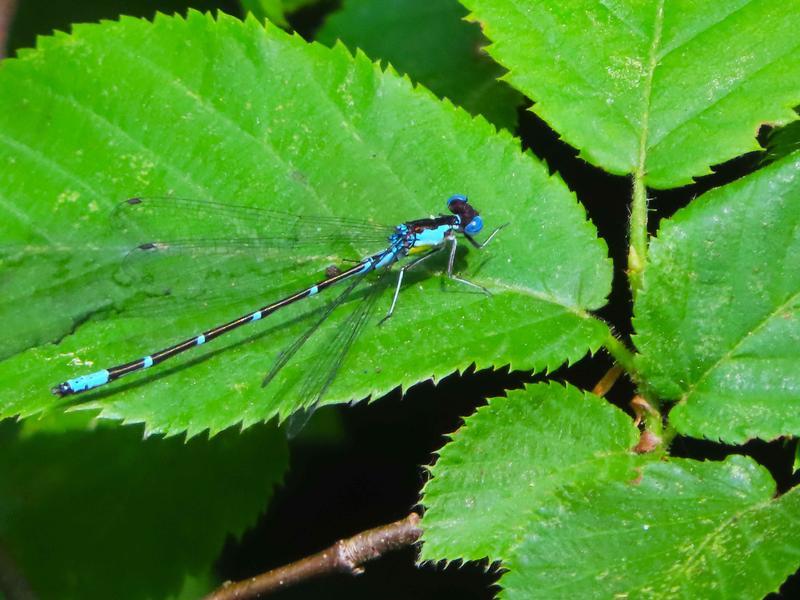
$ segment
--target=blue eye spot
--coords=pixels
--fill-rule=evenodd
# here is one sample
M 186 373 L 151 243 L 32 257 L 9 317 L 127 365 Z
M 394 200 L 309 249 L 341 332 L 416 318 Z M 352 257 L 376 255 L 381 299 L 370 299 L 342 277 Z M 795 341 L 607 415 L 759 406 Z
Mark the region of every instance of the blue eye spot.
M 481 217 L 476 215 L 468 225 L 464 229 L 465 233 L 472 235 L 479 233 L 483 227 L 483 221 Z
M 467 198 L 465 195 L 457 194 L 450 197 L 447 202 L 448 207 L 450 207 L 454 202 L 459 201 L 464 202 L 468 202 Z

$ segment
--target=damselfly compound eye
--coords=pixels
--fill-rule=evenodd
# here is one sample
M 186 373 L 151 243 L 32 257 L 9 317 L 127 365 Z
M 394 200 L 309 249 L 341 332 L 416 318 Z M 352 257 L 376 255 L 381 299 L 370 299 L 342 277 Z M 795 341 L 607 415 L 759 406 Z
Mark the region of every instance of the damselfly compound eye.
M 482 230 L 483 226 L 483 222 L 482 218 L 477 214 L 467 225 L 464 229 L 465 234 L 474 235 L 478 233 Z
M 464 203 L 464 204 L 468 203 L 468 199 L 465 195 L 457 194 L 450 197 L 447 202 L 448 208 L 453 212 L 458 212 L 454 208 L 453 204 L 457 202 Z

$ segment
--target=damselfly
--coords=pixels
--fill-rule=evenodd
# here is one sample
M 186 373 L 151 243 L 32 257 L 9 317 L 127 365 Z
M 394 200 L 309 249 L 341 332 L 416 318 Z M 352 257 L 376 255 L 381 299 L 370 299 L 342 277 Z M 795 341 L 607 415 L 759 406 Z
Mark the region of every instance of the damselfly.
M 67 380 L 53 387 L 51 391 L 60 397 L 94 389 L 132 373 L 152 367 L 186 351 L 209 342 L 246 324 L 259 321 L 283 308 L 315 295 L 336 284 L 346 284 L 343 290 L 322 312 L 303 335 L 281 354 L 263 381 L 266 386 L 324 322 L 331 313 L 344 302 L 367 274 L 378 271 L 385 273 L 401 259 L 412 256 L 399 270 L 391 303 L 380 324 L 390 318 L 395 310 L 405 273 L 449 245 L 449 255 L 446 273 L 450 279 L 489 294 L 484 287 L 457 276 L 453 271 L 459 234 L 479 250 L 490 242 L 503 226 L 497 228 L 480 244 L 473 237 L 483 229 L 483 219 L 463 194 L 448 198 L 447 205 L 452 214 L 403 222 L 389 232 L 387 246 L 380 251 L 365 257 L 349 268 L 330 268 L 326 278 L 262 307 L 170 346 L 132 361 Z M 158 216 L 160 209 L 180 207 L 188 211 L 211 211 L 220 220 L 235 211 L 247 213 L 252 208 L 168 198 L 132 198 L 121 204 L 123 211 L 151 212 Z M 348 326 L 338 333 L 340 359 L 352 344 L 365 321 L 376 294 L 366 294 L 361 305 L 348 319 Z M 301 244 L 313 238 L 314 231 L 322 231 L 328 217 L 313 217 L 301 221 L 311 226 L 302 231 L 294 228 L 295 236 L 292 243 Z M 331 368 L 323 369 L 309 394 L 314 402 L 318 401 L 335 376 L 339 360 Z M 155 253 L 195 242 L 184 240 L 169 242 L 156 240 L 136 246 L 137 253 Z M 357 236 L 361 232 L 374 231 L 374 227 L 355 221 L 350 222 L 338 220 L 336 225 Z M 245 246 L 265 241 L 263 236 L 242 239 L 237 243 Z M 290 217 L 296 224 L 300 217 Z M 279 212 L 269 218 L 280 218 Z M 204 240 L 213 244 L 215 240 Z

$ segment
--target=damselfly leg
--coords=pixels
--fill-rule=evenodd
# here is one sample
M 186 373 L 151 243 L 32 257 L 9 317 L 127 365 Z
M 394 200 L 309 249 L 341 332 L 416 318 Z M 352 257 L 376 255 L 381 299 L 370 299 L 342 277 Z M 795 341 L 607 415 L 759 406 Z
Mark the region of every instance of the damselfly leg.
M 456 237 L 452 236 L 449 241 L 451 245 L 447 269 L 447 275 L 449 279 L 477 289 L 489 296 L 493 295 L 488 289 L 480 285 L 460 277 L 453 273 L 458 241 Z M 469 241 L 471 245 L 477 249 L 482 249 L 491 242 L 498 232 L 508 225 L 508 223 L 496 228 L 482 243 L 477 242 L 473 237 L 465 233 L 464 237 Z
M 435 247 L 434 249 L 403 266 L 399 271 L 395 289 L 390 307 L 387 313 L 378 324 L 380 326 L 391 317 L 395 309 L 402 284 L 405 272 L 409 270 L 440 251 L 442 247 Z

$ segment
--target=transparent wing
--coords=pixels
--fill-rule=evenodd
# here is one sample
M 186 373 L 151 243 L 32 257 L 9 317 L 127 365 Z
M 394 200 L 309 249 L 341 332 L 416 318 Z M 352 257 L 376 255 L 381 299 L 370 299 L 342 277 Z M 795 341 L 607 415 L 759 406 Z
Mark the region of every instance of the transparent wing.
M 324 338 L 319 345 L 323 350 L 310 362 L 305 372 L 298 396 L 301 408 L 290 416 L 287 422 L 287 434 L 292 438 L 299 432 L 322 401 L 326 392 L 335 379 L 350 350 L 357 339 L 372 313 L 378 298 L 386 287 L 389 269 L 380 272 L 376 280 L 363 275 L 353 282 L 334 300 L 329 304 L 317 320 L 289 347 L 278 358 L 264 381 L 265 386 L 270 384 L 276 376 L 303 347 L 308 340 L 318 331 L 333 311 L 343 305 L 363 283 L 368 285 L 359 299 L 353 305 L 345 321 L 335 327 L 326 328 Z
M 289 362 L 337 308 L 343 304 L 351 294 L 364 280 L 365 275 L 356 275 L 352 280 L 347 282 L 343 291 L 327 305 L 320 313 L 317 319 L 289 346 L 281 352 L 262 382 L 262 387 L 266 387 L 273 382 L 275 378 L 278 374 Z
M 111 217 L 113 225 L 133 247 L 123 260 L 119 274 L 120 282 L 142 292 L 124 311 L 139 314 L 150 314 L 176 310 L 204 309 L 213 306 L 230 304 L 282 288 L 285 283 L 296 281 L 298 274 L 319 273 L 322 278 L 326 267 L 344 260 L 355 260 L 384 246 L 391 228 L 363 221 L 325 216 L 303 216 L 251 207 L 172 197 L 146 197 L 127 200 L 116 207 Z
M 189 242 L 148 244 L 134 248 L 124 257 L 117 274 L 118 283 L 132 287 L 136 294 L 125 309 L 126 314 L 136 315 L 167 314 L 173 310 L 202 310 L 215 306 L 235 304 L 247 298 L 270 296 L 291 290 L 303 276 L 318 273 L 319 280 L 325 277 L 325 267 L 336 261 L 336 257 L 311 257 L 277 254 L 267 250 L 255 253 L 240 248 L 228 247 L 223 251 L 213 252 L 204 244 L 199 245 Z
M 372 285 L 350 315 L 343 326 L 335 328 L 333 339 L 327 344 L 332 350 L 325 354 L 322 360 L 314 364 L 302 388 L 301 397 L 305 406 L 302 410 L 292 415 L 287 424 L 287 430 L 290 437 L 296 436 L 323 401 L 325 394 L 336 378 L 349 352 L 373 313 L 377 300 L 386 286 L 389 268 L 380 273 L 380 279 Z
M 288 247 L 294 249 L 314 247 L 328 249 L 335 241 L 344 241 L 350 245 L 361 240 L 371 245 L 375 242 L 385 242 L 393 227 L 364 220 L 323 215 L 298 215 L 271 209 L 201 200 L 163 196 L 133 198 L 120 203 L 113 211 L 111 217 L 112 225 L 136 245 L 154 242 L 179 242 L 194 241 L 200 246 L 205 244 L 213 254 L 229 247 L 256 251 L 266 248 Z

